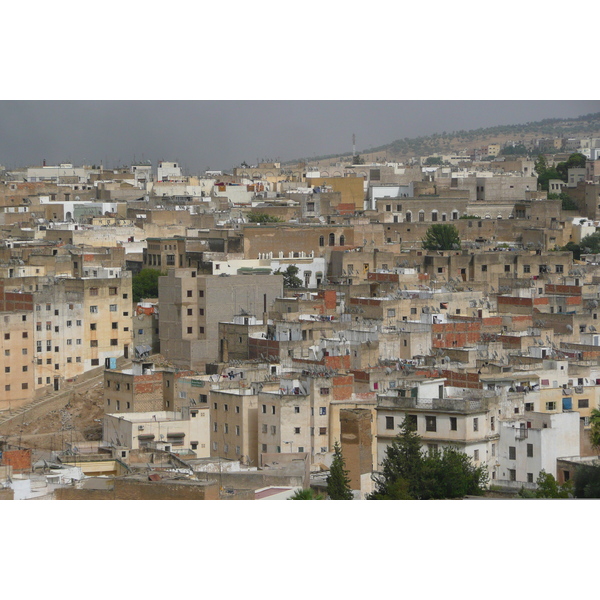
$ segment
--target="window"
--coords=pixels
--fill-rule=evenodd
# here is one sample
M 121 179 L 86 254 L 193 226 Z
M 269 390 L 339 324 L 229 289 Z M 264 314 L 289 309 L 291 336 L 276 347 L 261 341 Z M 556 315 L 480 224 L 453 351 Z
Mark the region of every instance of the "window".
M 91 287 L 89 291 L 90 292 L 90 296 L 98 296 L 99 290 L 99 288 L 95 287 Z
M 481 271 L 483 272 L 487 272 L 487 265 L 482 265 L 481 267 Z
M 528 442 L 527 447 L 527 457 L 533 457 L 533 444 L 529 444 Z
M 241 426 L 237 425 L 235 427 L 235 434 L 236 436 L 240 436 L 240 427 Z
M 90 330 L 94 331 L 97 330 L 97 324 L 95 323 L 90 323 Z
M 90 313 L 98 313 L 98 307 L 99 306 L 94 305 L 90 306 Z
M 320 407 L 319 410 L 319 415 L 323 416 L 327 414 L 327 410 L 326 407 Z
M 296 414 L 300 413 L 300 408 L 299 406 L 295 406 L 294 409 L 294 413 Z
M 301 430 L 301 428 L 299 427 L 295 427 L 294 430 L 294 434 L 300 434 Z
M 479 461 L 479 451 L 477 448 L 474 452 L 473 457 L 474 461 Z
M 473 431 L 477 432 L 479 428 L 478 427 L 478 418 L 474 418 L 473 421 Z
M 109 295 L 117 295 L 118 291 L 116 287 L 109 287 Z
M 112 312 L 117 312 L 117 305 L 115 304 L 110 304 L 109 306 L 109 310 Z M 124 316 L 127 316 L 125 313 L 124 314 Z
M 21 384 L 22 389 L 28 389 L 28 383 L 22 383 L 22 386 Z
M 261 446 L 263 454 L 264 453 L 268 452 L 267 451 L 267 446 L 266 444 L 262 444 Z
M 188 308 L 187 310 L 187 314 L 188 316 L 192 316 L 193 314 L 193 310 L 192 308 Z
M 110 341 L 110 345 L 113 346 L 117 346 L 118 344 L 118 339 L 111 339 Z
M 509 459 L 512 460 L 516 460 L 516 447 L 512 446 L 509 446 Z
M 80 327 L 81 325 L 82 327 L 82 321 L 80 320 L 76 320 L 76 326 Z
M 417 429 L 417 415 L 407 415 L 406 418 L 407 419 L 407 423 L 410 429 L 416 431 Z
M 214 432 L 218 432 L 218 424 L 219 423 L 215 422 L 213 424 L 213 430 Z
M 450 430 L 455 431 L 457 430 L 457 417 L 450 417 Z
M 589 406 L 589 399 L 579 399 L 578 402 L 578 408 L 588 408 Z
M 392 416 L 387 416 L 385 417 L 386 421 L 386 430 L 393 430 L 394 428 L 394 417 Z
M 556 402 L 546 402 L 546 410 L 551 411 L 556 410 Z
M 328 395 L 330 393 L 330 389 L 328 388 L 320 388 L 320 394 L 323 395 Z
M 436 417 L 434 416 L 426 416 L 426 431 L 433 432 L 437 431 L 436 426 Z
M 491 456 L 494 457 L 495 455 L 496 446 L 495 444 L 491 444 Z
M 270 429 L 271 431 L 271 435 L 275 435 L 276 433 L 276 426 L 274 425 L 272 425 Z
M 534 409 L 534 403 L 530 403 L 525 403 L 524 407 L 525 411 L 533 411 Z
M 262 424 L 262 433 L 265 434 L 268 432 L 268 425 L 266 424 Z
M 320 427 L 319 430 L 319 435 L 327 435 L 327 427 Z
M 527 473 L 527 482 L 529 483 L 533 483 L 534 481 L 533 477 L 533 473 Z
M 508 470 L 509 474 L 509 480 L 512 481 L 516 481 L 516 470 L 512 469 L 510 469 Z
M 387 314 L 388 318 L 391 318 L 396 316 L 396 314 L 395 309 L 387 309 Z
M 272 414 L 275 415 L 276 413 L 276 407 L 274 406 L 272 406 Z
M 82 344 L 82 340 L 80 339 L 76 339 L 76 343 L 77 345 L 81 345 Z
M 266 405 L 262 405 L 261 410 L 263 414 L 266 414 L 267 413 L 267 409 Z
M 98 340 L 91 340 L 90 343 L 90 347 L 98 347 Z
M 193 293 L 193 290 L 187 290 L 186 292 L 186 296 L 188 297 L 192 297 Z

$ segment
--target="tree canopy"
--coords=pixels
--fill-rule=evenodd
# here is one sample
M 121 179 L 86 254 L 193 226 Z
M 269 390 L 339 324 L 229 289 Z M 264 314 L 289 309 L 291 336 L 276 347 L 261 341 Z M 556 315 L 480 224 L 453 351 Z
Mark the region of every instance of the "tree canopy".
M 276 274 L 282 274 L 283 278 L 284 288 L 300 288 L 303 286 L 303 282 L 297 275 L 299 268 L 294 265 L 289 265 L 286 270 L 282 271 L 279 269 L 273 273 Z
M 461 243 L 458 230 L 454 225 L 446 224 L 434 224 L 429 227 L 424 238 L 422 240 L 423 249 L 432 250 L 447 250 L 460 249 Z
M 287 499 L 289 500 L 322 500 L 324 499 L 323 495 L 317 492 L 311 488 L 307 488 L 305 489 L 297 490 L 294 495 Z
M 572 153 L 566 161 L 557 163 L 555 167 L 549 167 L 544 155 L 539 155 L 535 163 L 535 170 L 538 175 L 538 184 L 543 191 L 548 191 L 549 187 L 549 180 L 556 179 L 567 182 L 568 178 L 568 169 L 573 168 L 584 168 L 586 164 L 587 158 L 582 153 Z
M 158 298 L 158 277 L 165 275 L 165 273 L 159 270 L 150 268 L 144 268 L 136 275 L 132 276 L 132 295 L 134 303 L 146 298 Z
M 536 481 L 536 490 L 531 490 L 521 489 L 518 495 L 523 498 L 565 499 L 572 497 L 573 489 L 571 482 L 566 482 L 562 486 L 558 483 L 553 475 L 542 469 L 540 472 Z
M 353 495 L 350 486 L 350 480 L 348 476 L 348 472 L 345 468 L 345 464 L 341 449 L 339 442 L 336 441 L 334 445 L 334 455 L 329 474 L 327 477 L 327 495 L 333 500 L 353 500 Z
M 596 464 L 597 465 L 581 465 L 577 467 L 574 479 L 574 494 L 576 498 L 600 498 L 600 466 Z
M 378 500 L 387 499 L 436 499 L 461 498 L 467 495 L 482 495 L 488 479 L 486 468 L 475 466 L 467 455 L 454 447 L 445 447 L 440 451 L 423 452 L 421 448 L 421 438 L 416 432 L 413 425 L 405 419 L 395 440 L 387 447 L 385 457 L 382 462 L 380 474 L 373 476 L 377 487 L 368 499 Z
M 274 216 L 264 213 L 248 213 L 248 221 L 252 223 L 277 223 L 284 222 L 284 220 L 278 217 Z

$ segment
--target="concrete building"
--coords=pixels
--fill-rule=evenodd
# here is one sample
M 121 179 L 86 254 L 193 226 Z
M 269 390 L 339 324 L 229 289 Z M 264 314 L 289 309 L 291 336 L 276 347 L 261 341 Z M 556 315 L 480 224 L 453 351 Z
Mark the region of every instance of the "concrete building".
M 527 413 L 526 419 L 499 422 L 499 432 L 498 449 L 493 466 L 493 478 L 497 483 L 508 487 L 519 488 L 524 484 L 535 484 L 541 469 L 557 478 L 557 458 L 579 455 L 580 441 L 580 432 L 579 415 L 575 412 L 566 412 L 558 414 Z
M 224 277 L 200 274 L 194 269 L 170 269 L 167 275 L 159 278 L 159 303 L 161 307 L 160 324 L 160 344 L 162 355 L 177 366 L 201 370 L 209 362 L 218 361 L 221 348 L 218 340 L 219 322 L 231 322 L 236 314 L 241 310 L 251 315 L 261 315 L 268 311 L 276 298 L 282 294 L 283 286 L 283 277 L 278 275 L 260 275 L 249 277 L 242 275 Z
M 210 456 L 210 414 L 208 410 L 195 407 L 183 408 L 181 412 L 161 411 L 120 414 L 105 414 L 103 421 L 103 441 L 105 445 L 125 448 L 133 450 L 150 447 L 174 453 L 193 451 L 198 458 Z

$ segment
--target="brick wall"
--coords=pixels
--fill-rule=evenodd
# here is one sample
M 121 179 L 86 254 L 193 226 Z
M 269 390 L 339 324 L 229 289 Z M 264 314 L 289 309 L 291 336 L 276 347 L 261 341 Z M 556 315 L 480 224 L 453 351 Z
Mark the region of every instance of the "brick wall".
M 12 466 L 14 472 L 16 473 L 26 471 L 31 471 L 31 450 L 10 450 L 3 452 L 1 465 Z

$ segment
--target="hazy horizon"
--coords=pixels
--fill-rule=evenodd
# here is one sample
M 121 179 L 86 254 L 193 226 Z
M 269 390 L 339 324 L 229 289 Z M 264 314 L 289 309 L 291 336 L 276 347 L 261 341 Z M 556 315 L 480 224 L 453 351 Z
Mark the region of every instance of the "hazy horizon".
M 600 101 L 512 100 L 489 101 L 467 100 L 381 100 L 202 100 L 198 101 L 112 100 L 40 100 L 18 101 L 0 101 L 0 164 L 9 169 L 45 163 L 102 164 L 110 168 L 148 160 L 155 166 L 161 159 L 178 161 L 187 173 L 198 173 L 207 169 L 228 170 L 244 161 L 250 164 L 265 160 L 287 161 L 324 155 L 351 153 L 354 133 L 358 153 L 390 143 L 397 139 L 501 125 L 516 125 L 549 118 L 570 118 L 600 111 Z

